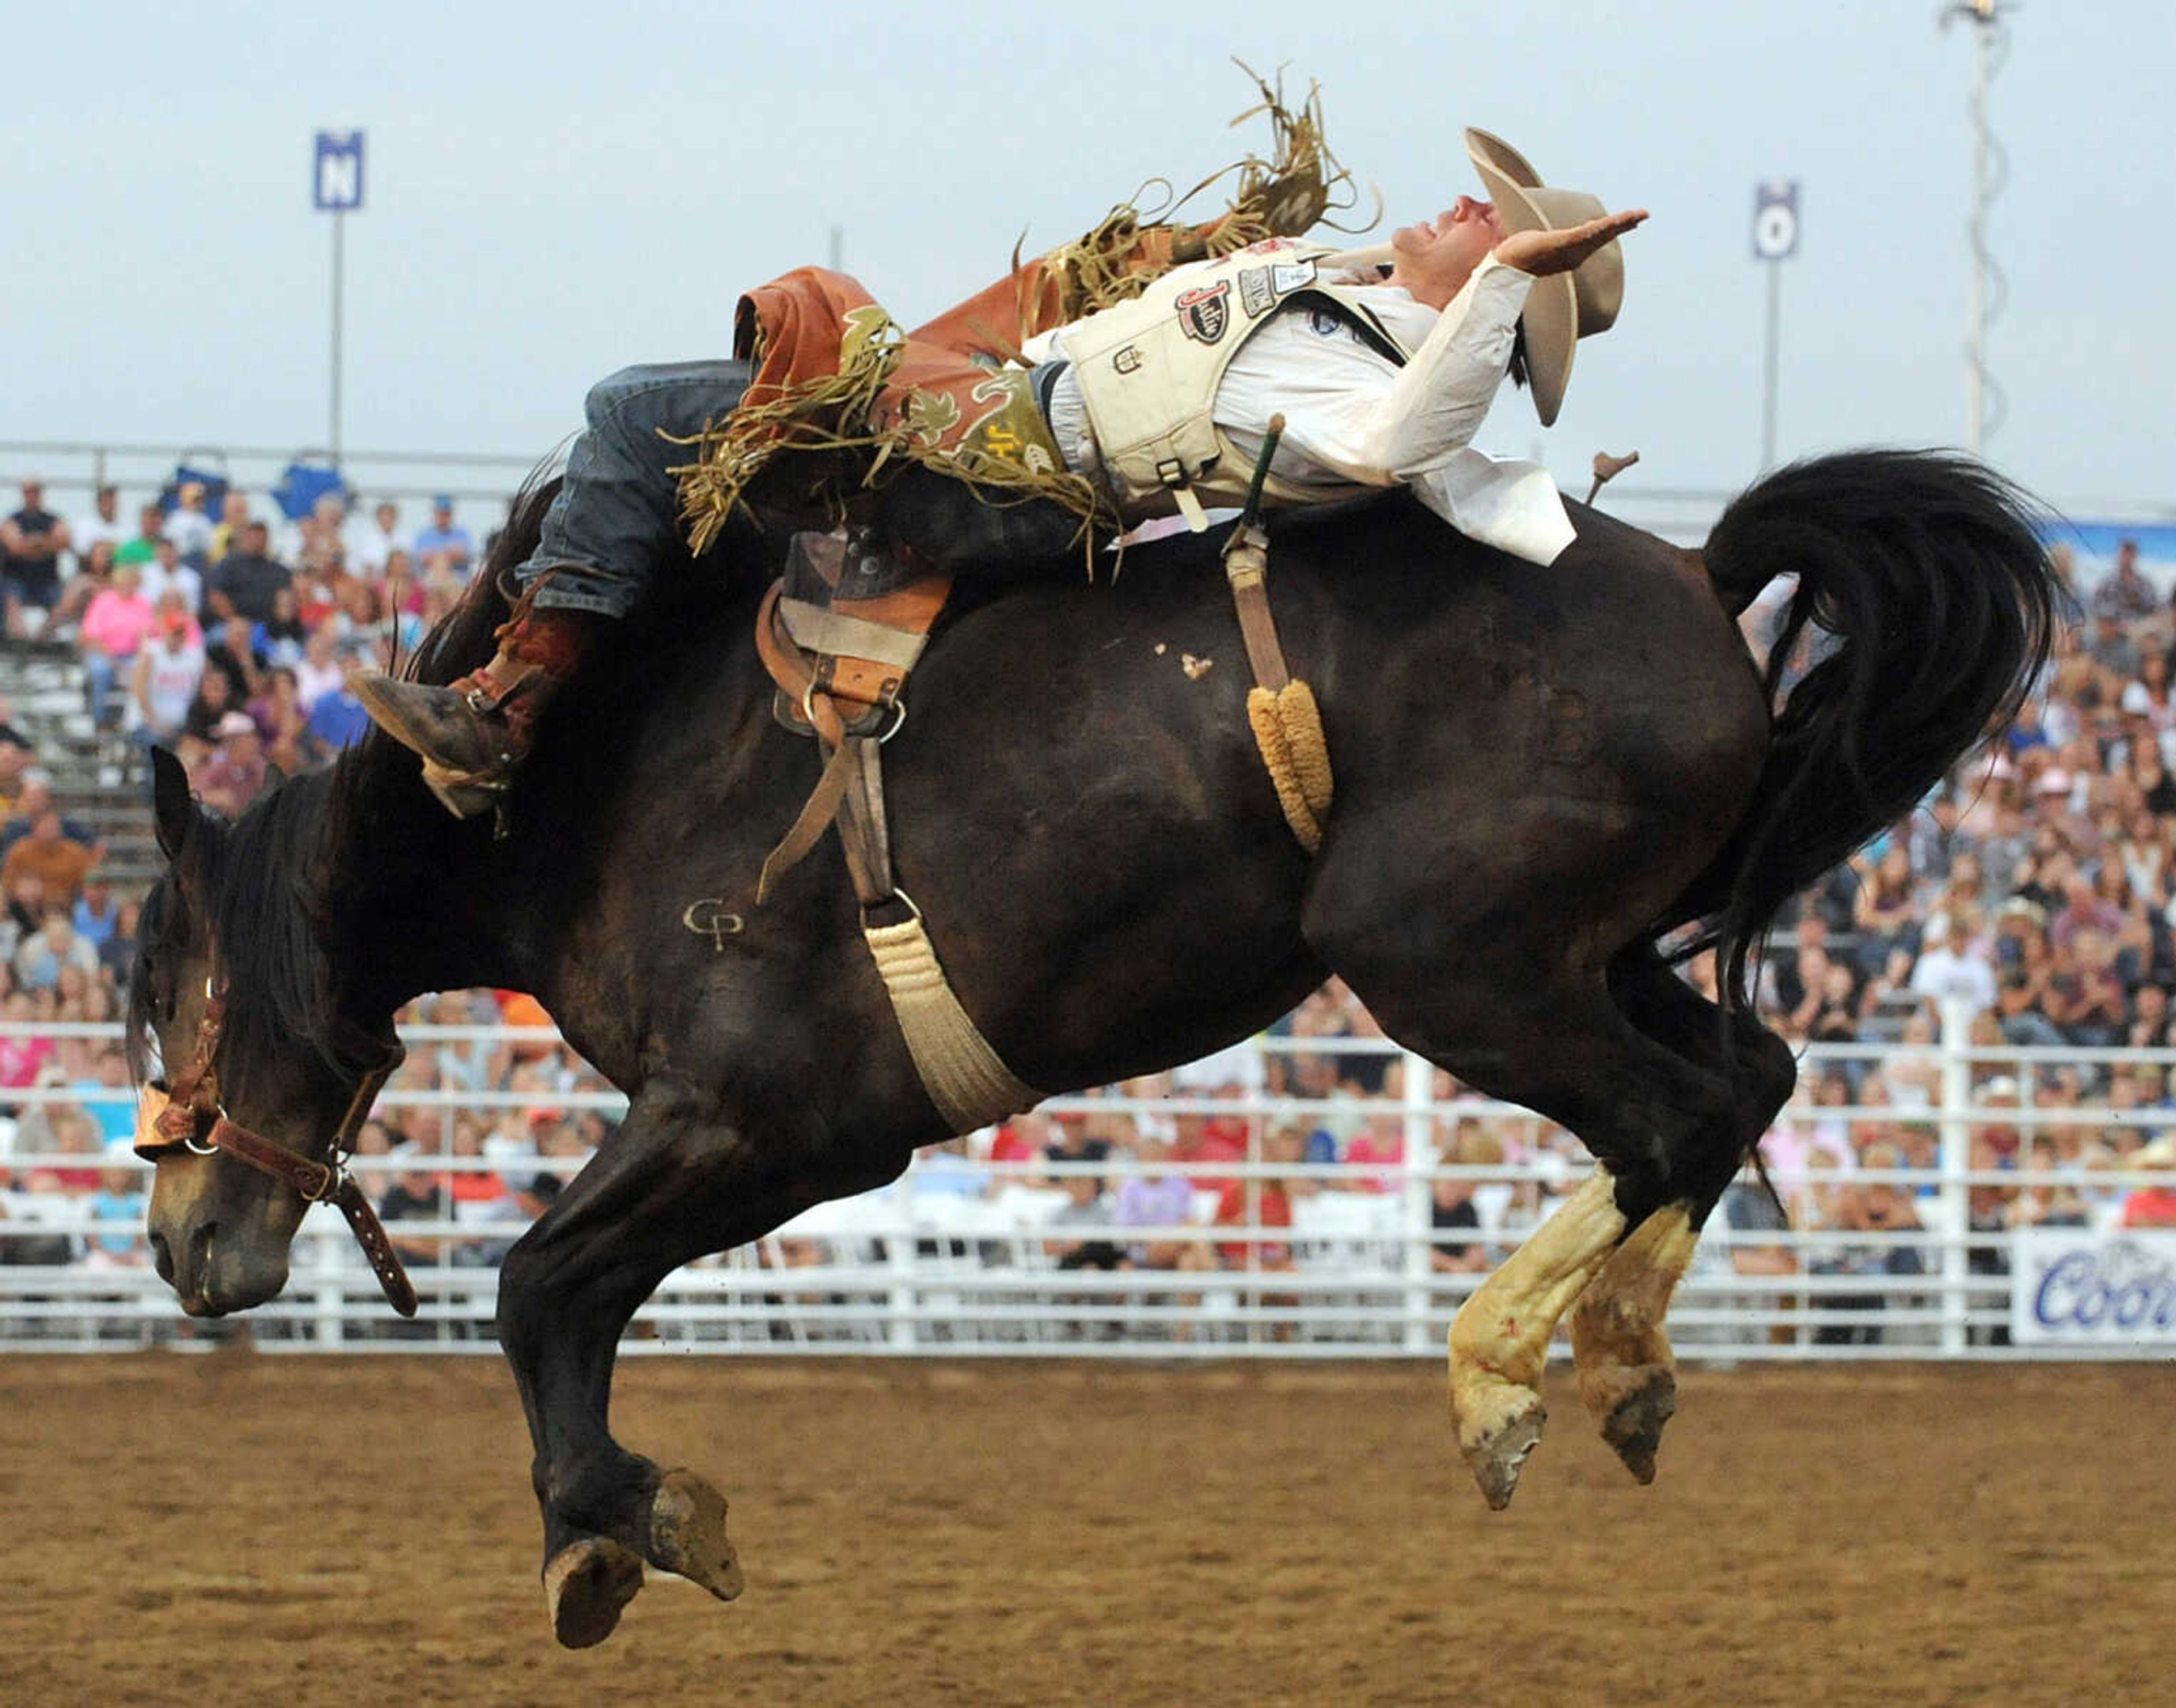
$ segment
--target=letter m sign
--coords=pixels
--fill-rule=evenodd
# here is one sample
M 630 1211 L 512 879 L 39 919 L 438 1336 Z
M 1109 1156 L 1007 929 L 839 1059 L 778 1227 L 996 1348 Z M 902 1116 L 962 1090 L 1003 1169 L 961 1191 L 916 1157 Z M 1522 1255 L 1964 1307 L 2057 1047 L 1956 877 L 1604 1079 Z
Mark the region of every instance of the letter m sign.
M 364 132 L 358 130 L 345 132 L 318 132 L 315 133 L 313 194 L 316 210 L 341 212 L 359 210 L 363 201 Z

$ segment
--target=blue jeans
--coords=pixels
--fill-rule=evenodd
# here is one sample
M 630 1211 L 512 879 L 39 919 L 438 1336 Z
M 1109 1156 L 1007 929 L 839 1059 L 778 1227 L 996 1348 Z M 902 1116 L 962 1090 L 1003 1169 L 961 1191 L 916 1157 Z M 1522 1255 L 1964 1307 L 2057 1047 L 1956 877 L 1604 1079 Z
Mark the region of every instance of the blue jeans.
M 95 726 L 101 731 L 117 721 L 121 711 L 116 698 L 119 663 L 106 652 L 86 649 L 83 654 L 90 706 Z M 133 665 L 133 655 L 128 661 Z
M 676 483 L 666 469 L 692 460 L 693 447 L 670 443 L 663 435 L 688 439 L 733 409 L 750 381 L 749 365 L 736 360 L 715 360 L 625 367 L 597 383 L 585 399 L 586 426 L 569 453 L 562 487 L 545 517 L 537 548 L 514 573 L 524 589 L 549 570 L 552 577 L 536 598 L 537 606 L 593 612 L 619 619 L 636 603 L 665 546 L 681 531 Z

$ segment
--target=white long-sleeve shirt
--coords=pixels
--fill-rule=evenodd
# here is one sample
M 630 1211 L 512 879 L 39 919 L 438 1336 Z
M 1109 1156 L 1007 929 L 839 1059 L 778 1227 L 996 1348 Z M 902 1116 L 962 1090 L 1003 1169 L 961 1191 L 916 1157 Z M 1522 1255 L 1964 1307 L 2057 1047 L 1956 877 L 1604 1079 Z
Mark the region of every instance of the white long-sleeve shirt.
M 1369 286 L 1369 307 L 1413 357 L 1401 366 L 1363 338 L 1346 318 L 1305 297 L 1281 307 L 1251 333 L 1226 368 L 1213 405 L 1214 420 L 1249 461 L 1259 454 L 1271 415 L 1283 414 L 1286 428 L 1272 466 L 1279 476 L 1330 500 L 1363 489 L 1409 483 L 1423 503 L 1461 531 L 1537 563 L 1549 563 L 1575 536 L 1553 481 L 1537 464 L 1494 460 L 1469 448 L 1505 374 L 1531 276 L 1488 257 L 1449 305 L 1439 313 L 1395 286 Z M 1083 407 L 1070 379 L 1061 379 L 1050 403 L 1053 432 L 1069 458 L 1093 459 Z M 1064 328 L 1050 341 L 1062 354 Z

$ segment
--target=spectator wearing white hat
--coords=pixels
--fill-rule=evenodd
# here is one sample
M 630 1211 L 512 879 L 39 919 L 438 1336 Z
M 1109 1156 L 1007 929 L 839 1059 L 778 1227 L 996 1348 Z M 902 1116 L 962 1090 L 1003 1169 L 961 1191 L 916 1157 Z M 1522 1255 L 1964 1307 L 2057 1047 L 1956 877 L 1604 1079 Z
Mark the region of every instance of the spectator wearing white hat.
M 264 786 L 268 768 L 261 733 L 256 722 L 247 711 L 237 710 L 225 713 L 215 726 L 216 744 L 195 772 L 196 790 L 204 804 L 233 819 L 238 817 Z

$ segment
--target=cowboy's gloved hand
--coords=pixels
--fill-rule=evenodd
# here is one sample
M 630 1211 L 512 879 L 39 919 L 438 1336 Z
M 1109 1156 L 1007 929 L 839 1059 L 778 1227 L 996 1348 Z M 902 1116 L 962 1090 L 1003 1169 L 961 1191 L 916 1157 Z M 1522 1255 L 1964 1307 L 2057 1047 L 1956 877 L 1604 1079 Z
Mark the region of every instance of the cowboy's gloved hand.
M 1537 278 L 1573 270 L 1611 241 L 1637 227 L 1649 217 L 1645 209 L 1613 213 L 1575 226 L 1556 229 L 1536 229 L 1510 234 L 1491 253 L 1498 261 Z

